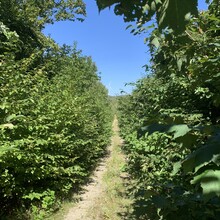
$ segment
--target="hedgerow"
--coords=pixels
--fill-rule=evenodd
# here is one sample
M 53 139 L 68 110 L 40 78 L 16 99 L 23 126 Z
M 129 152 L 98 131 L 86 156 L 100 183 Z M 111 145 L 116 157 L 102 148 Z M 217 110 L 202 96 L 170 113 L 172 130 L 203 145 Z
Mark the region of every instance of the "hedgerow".
M 198 18 L 193 18 L 183 34 L 174 34 L 167 29 L 163 34 L 157 30 L 153 31 L 150 38 L 150 48 L 152 57 L 151 74 L 138 81 L 132 94 L 120 98 L 118 110 L 121 133 L 125 141 L 124 149 L 127 155 L 128 163 L 127 169 L 133 181 L 130 187 L 131 192 L 135 198 L 133 219 L 144 219 L 216 219 L 220 218 L 219 179 L 220 168 L 219 160 L 220 154 L 219 145 L 220 141 L 219 136 L 220 129 L 219 125 L 220 111 L 220 79 L 219 70 L 220 66 L 219 51 L 220 47 L 219 28 L 219 7 L 214 0 L 206 12 L 201 12 Z
M 60 202 L 79 186 L 88 176 L 97 164 L 100 157 L 104 155 L 111 133 L 111 125 L 112 115 L 106 88 L 101 84 L 95 64 L 90 57 L 85 56 L 75 47 L 64 46 L 59 47 L 50 39 L 41 34 L 41 25 L 34 27 L 21 15 L 24 11 L 17 9 L 21 5 L 14 4 L 12 0 L 5 10 L 15 10 L 13 15 L 13 21 L 3 20 L 0 24 L 0 86 L 0 144 L 0 204 L 1 208 L 0 219 L 13 216 L 13 220 L 20 217 L 15 215 L 15 210 L 24 210 L 19 213 L 21 219 L 33 217 L 35 219 L 44 219 L 47 213 L 59 208 Z M 36 1 L 29 6 L 39 10 Z M 21 35 L 23 27 L 26 38 Z M 0 2 L 1 6 L 5 6 L 6 2 Z M 33 31 L 28 32 L 27 26 Z M 35 11 L 28 16 L 34 15 Z

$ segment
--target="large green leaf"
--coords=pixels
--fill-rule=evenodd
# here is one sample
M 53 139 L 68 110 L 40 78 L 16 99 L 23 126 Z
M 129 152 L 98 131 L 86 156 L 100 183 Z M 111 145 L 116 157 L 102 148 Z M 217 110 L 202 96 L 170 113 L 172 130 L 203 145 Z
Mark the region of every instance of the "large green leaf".
M 173 133 L 174 135 L 174 139 L 181 137 L 185 135 L 191 130 L 186 124 L 171 125 L 155 124 L 151 124 L 153 125 L 146 126 L 141 128 L 138 134 L 140 136 L 145 135 L 143 134 L 148 133 L 148 135 L 150 135 L 155 132 L 162 132 Z
M 181 124 L 179 125 L 175 125 L 171 126 L 168 130 L 169 133 L 174 133 L 174 139 L 179 138 L 177 137 L 181 137 L 187 134 L 191 129 L 185 124 Z
M 183 163 L 183 168 L 185 172 L 191 172 L 195 170 L 196 173 L 201 167 L 202 167 L 212 162 L 219 166 L 220 166 L 220 134 L 217 134 L 206 143 L 206 145 L 205 145 L 189 155 Z
M 196 15 L 197 17 L 198 13 L 197 4 L 198 4 L 197 0 L 164 0 L 162 5 L 157 12 L 157 19 L 160 30 L 161 29 L 168 27 L 179 33 L 183 31 L 184 30 L 190 15 Z
M 119 0 L 96 0 L 98 7 L 100 11 L 106 8 L 107 7 L 109 7 L 116 3 L 119 3 L 121 1 Z
M 206 170 L 206 171 L 199 175 L 194 177 L 194 179 L 190 182 L 193 184 L 200 183 L 203 190 L 203 192 L 204 196 L 208 199 L 214 196 L 220 196 L 220 170 Z

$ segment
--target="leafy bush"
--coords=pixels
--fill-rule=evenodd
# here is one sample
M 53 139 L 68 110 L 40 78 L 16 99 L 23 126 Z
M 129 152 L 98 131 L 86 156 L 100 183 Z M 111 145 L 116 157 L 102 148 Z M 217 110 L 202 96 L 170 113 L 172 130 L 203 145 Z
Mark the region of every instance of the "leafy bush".
M 27 43 L 17 32 L 0 23 L 1 42 L 0 81 L 1 86 L 0 101 L 0 140 L 1 144 L 0 153 L 0 203 L 1 207 L 0 218 L 4 217 L 16 208 L 32 209 L 32 215 L 38 215 L 40 219 L 44 219 L 46 212 L 57 208 L 60 201 L 81 184 L 95 167 L 100 157 L 104 155 L 111 133 L 111 124 L 112 116 L 107 91 L 101 83 L 97 73 L 97 69 L 91 58 L 84 56 L 74 47 L 65 46 L 61 48 L 41 34 L 37 35 L 35 41 L 40 39 L 45 42 L 40 46 L 31 41 Z M 26 43 L 27 49 L 22 55 Z
M 121 98 L 119 105 L 119 121 L 122 135 L 125 140 L 124 150 L 127 154 L 128 160 L 127 169 L 133 180 L 130 189 L 135 198 L 134 207 L 134 219 L 176 219 L 176 215 L 180 219 L 216 219 L 220 218 L 219 179 L 219 141 L 219 129 L 220 105 L 218 101 L 220 96 L 219 79 L 219 51 L 220 47 L 219 40 L 219 10 L 214 0 L 206 12 L 201 12 L 198 19 L 194 17 L 183 34 L 175 35 L 168 30 L 162 34 L 155 29 L 150 38 L 150 45 L 152 57 L 151 75 L 139 80 L 132 94 Z

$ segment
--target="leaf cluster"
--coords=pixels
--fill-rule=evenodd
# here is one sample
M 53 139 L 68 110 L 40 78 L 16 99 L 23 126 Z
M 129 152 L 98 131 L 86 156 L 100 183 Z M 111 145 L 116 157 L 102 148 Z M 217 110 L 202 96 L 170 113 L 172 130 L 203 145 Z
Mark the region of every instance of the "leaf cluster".
M 198 16 L 198 11 L 197 7 L 198 1 L 196 0 L 193 1 L 189 0 L 150 0 L 146 1 L 140 0 L 131 1 L 117 0 L 96 0 L 100 11 L 108 7 L 113 6 L 116 15 L 124 16 L 124 22 L 136 22 L 137 28 L 141 31 L 143 31 L 143 25 L 152 20 L 156 17 L 156 24 L 161 31 L 167 28 L 172 29 L 176 33 L 180 33 L 184 31 L 185 27 L 189 20 L 191 16 Z

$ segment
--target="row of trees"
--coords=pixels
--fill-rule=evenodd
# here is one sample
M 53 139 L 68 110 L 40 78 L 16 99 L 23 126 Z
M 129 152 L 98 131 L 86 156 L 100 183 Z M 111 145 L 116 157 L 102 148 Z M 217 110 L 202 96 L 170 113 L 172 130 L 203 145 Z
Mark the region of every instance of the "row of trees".
M 125 141 L 124 149 L 127 154 L 128 160 L 127 169 L 133 181 L 130 188 L 135 198 L 133 218 L 138 219 L 220 219 L 220 184 L 220 165 L 219 161 L 220 155 L 219 145 L 220 141 L 220 61 L 219 57 L 220 51 L 220 10 L 218 1 L 212 1 L 207 11 L 199 13 L 198 17 L 193 17 L 184 32 L 178 33 L 167 28 L 162 31 L 156 27 L 149 37 L 149 45 L 152 57 L 151 61 L 150 74 L 137 82 L 136 87 L 132 94 L 120 98 L 119 107 L 119 118 L 121 133 Z
M 81 51 L 77 50 L 75 45 L 71 47 L 65 45 L 60 48 L 50 39 L 44 36 L 41 32 L 45 24 L 65 19 L 82 19 L 81 15 L 85 14 L 85 5 L 80 1 L 44 1 L 30 0 L 26 1 L 8 0 L 0 0 L 0 119 L 0 204 L 1 208 L 0 218 L 4 219 L 6 215 L 11 219 L 23 219 L 32 217 L 36 219 L 44 219 L 46 212 L 50 212 L 59 207 L 60 202 L 81 184 L 94 168 L 98 160 L 105 152 L 105 148 L 108 143 L 111 132 L 111 122 L 112 116 L 107 91 L 100 81 L 96 67 L 91 58 L 82 55 Z M 17 208 L 18 213 L 14 214 Z

